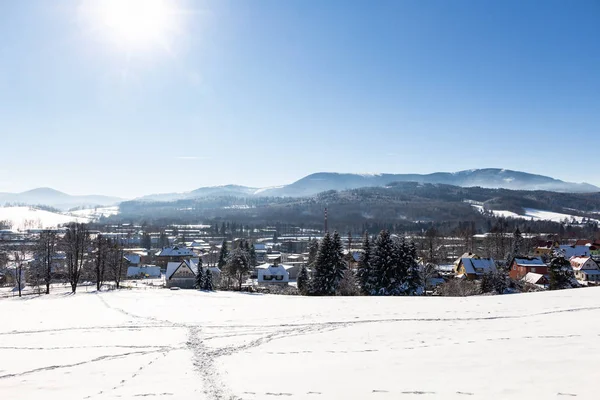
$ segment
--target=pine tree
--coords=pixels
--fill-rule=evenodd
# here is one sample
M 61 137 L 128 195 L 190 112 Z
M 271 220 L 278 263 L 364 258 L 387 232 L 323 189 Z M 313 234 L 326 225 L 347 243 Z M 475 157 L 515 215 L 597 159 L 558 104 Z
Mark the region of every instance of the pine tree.
M 256 267 L 258 265 L 257 260 L 256 251 L 254 245 L 255 244 L 252 244 L 249 249 L 250 266 L 252 267 Z
M 549 278 L 550 282 L 549 287 L 550 290 L 556 290 L 569 288 L 573 287 L 573 283 L 575 282 L 574 274 L 570 262 L 561 254 L 555 254 L 549 265 Z
M 508 255 L 506 264 L 509 269 L 510 265 L 514 257 L 519 257 L 524 246 L 524 240 L 521 233 L 518 227 L 513 234 L 513 238 L 511 251 Z
M 317 256 L 314 265 L 314 276 L 312 280 L 312 288 L 311 292 L 317 295 L 334 295 L 346 269 L 346 264 L 343 258 L 343 248 L 339 234 L 335 231 L 332 237 L 327 231 L 321 242 Z
M 226 264 L 229 253 L 226 240 L 223 240 L 223 241 L 218 261 L 218 264 L 217 264 L 219 268 L 223 268 Z
M 303 265 L 298 276 L 297 281 L 297 287 L 300 294 L 304 295 L 308 294 L 309 287 L 310 281 L 309 283 L 309 278 L 308 271 L 305 265 Z
M 202 259 L 200 258 L 198 263 L 197 266 L 197 271 L 195 283 L 195 287 L 198 289 L 202 289 L 204 285 L 203 266 Z
M 336 289 L 339 283 L 342 279 L 347 269 L 347 264 L 344 259 L 343 246 L 341 237 L 336 230 L 333 235 L 332 242 L 331 257 L 334 281 L 332 282 Z
M 208 267 L 205 275 L 205 279 L 204 282 L 203 289 L 207 291 L 213 291 L 213 282 L 212 273 L 210 269 Z
M 373 252 L 371 259 L 372 281 L 372 286 L 371 294 L 377 294 L 384 295 L 388 294 L 395 289 L 399 283 L 399 276 L 397 263 L 399 254 L 399 250 L 392 239 L 390 233 L 386 230 L 382 230 L 375 241 Z
M 371 267 L 371 257 L 372 247 L 371 242 L 369 236 L 367 232 L 365 232 L 362 244 L 362 252 L 361 252 L 358 264 L 357 276 L 358 282 L 362 292 L 365 294 L 371 294 L 373 287 L 372 283 L 373 279 Z
M 151 237 L 148 233 L 144 233 L 142 237 L 141 243 L 142 247 L 148 250 L 149 250 L 152 248 L 152 244 Z
M 308 256 L 307 267 L 312 269 L 316 260 L 319 250 L 319 241 L 316 239 L 312 239 L 309 243 L 308 247 L 308 251 L 309 255 Z
M 403 261 L 405 263 L 407 271 L 406 276 L 406 294 L 411 295 L 415 295 L 420 294 L 421 291 L 424 290 L 424 285 L 422 281 L 420 272 L 419 267 L 417 261 L 417 251 L 414 242 L 406 243 L 404 237 L 402 240 L 407 251 L 404 253 L 405 257 Z

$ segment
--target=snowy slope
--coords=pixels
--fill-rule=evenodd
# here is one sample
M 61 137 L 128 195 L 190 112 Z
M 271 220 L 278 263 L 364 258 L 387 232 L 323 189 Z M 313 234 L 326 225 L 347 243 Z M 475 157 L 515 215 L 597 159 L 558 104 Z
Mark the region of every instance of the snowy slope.
M 114 206 L 112 207 L 102 207 L 72 211 L 65 214 L 74 215 L 72 216 L 87 218 L 91 220 L 97 220 L 101 217 L 107 217 L 119 214 L 119 206 Z
M 364 297 L 342 298 L 254 295 L 219 292 L 132 290 L 98 294 L 81 292 L 74 296 L 54 295 L 29 300 L 0 299 L 0 315 L 11 315 L 0 324 L 0 392 L 5 397 L 23 400 L 38 399 L 41 393 L 64 399 L 160 397 L 182 399 L 402 399 L 553 399 L 565 396 L 596 400 L 600 346 L 600 287 L 566 291 L 464 298 L 394 298 Z
M 539 220 L 547 220 L 555 222 L 562 222 L 566 219 L 569 221 L 575 220 L 578 224 L 582 222 L 584 218 L 583 217 L 569 214 L 547 211 L 529 208 L 524 208 L 525 214 L 519 214 L 505 210 L 490 210 L 495 216 L 509 218 L 515 218 Z M 471 205 L 479 211 L 483 213 L 484 209 L 482 205 L 473 204 Z M 593 220 L 599 222 L 600 220 Z
M 84 217 L 71 216 L 38 209 L 31 207 L 0 207 L 0 221 L 10 221 L 13 225 L 12 229 L 41 228 L 49 228 L 72 222 L 89 222 L 89 219 Z

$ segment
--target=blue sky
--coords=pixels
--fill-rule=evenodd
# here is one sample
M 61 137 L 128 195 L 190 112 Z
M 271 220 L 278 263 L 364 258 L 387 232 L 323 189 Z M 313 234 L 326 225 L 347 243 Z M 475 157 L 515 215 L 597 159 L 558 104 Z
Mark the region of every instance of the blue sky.
M 268 186 L 288 183 L 317 171 L 355 172 L 422 173 L 491 167 L 514 169 L 600 185 L 599 162 L 596 153 L 600 129 L 600 2 L 591 0 L 559 1 L 336 1 L 330 0 L 176 1 L 175 16 L 160 46 L 152 41 L 142 48 L 126 45 L 118 35 L 100 30 L 82 9 L 83 0 L 0 1 L 0 134 L 3 152 L 0 170 L 0 191 L 17 192 L 45 185 L 74 194 L 95 193 L 130 197 L 151 193 L 191 190 L 203 186 L 234 183 L 252 186 Z

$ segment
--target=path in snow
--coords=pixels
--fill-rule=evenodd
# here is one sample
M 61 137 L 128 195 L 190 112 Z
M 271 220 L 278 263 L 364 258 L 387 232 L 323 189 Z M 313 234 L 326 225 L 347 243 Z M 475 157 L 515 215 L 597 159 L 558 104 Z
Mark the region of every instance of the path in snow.
M 600 287 L 557 292 L 520 295 L 459 298 L 318 298 L 158 290 L 131 290 L 104 293 L 58 294 L 36 298 L 0 300 L 0 314 L 7 317 L 0 326 L 0 392 L 8 398 L 37 399 L 44 390 L 52 396 L 71 399 L 100 399 L 154 397 L 185 399 L 367 399 L 428 398 L 451 399 L 537 399 L 563 397 L 597 398 L 594 382 L 600 377 L 596 363 L 600 356 Z

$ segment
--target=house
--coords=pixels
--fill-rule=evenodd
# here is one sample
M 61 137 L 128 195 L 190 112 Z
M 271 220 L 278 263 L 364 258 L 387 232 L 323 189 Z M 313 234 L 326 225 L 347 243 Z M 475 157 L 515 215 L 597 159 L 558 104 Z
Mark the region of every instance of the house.
M 198 259 L 190 259 L 179 262 L 169 262 L 167 265 L 167 271 L 165 277 L 167 287 L 194 288 L 198 269 L 197 265 Z M 216 267 L 209 267 L 209 268 L 203 268 L 204 273 L 209 269 L 211 272 L 213 280 L 213 286 L 217 286 L 220 280 L 221 270 Z
M 577 280 L 590 282 L 600 282 L 600 268 L 597 263 L 590 257 L 583 257 L 571 257 L 570 259 L 571 267 L 573 268 L 575 277 Z
M 491 258 L 481 258 L 473 254 L 469 253 L 467 255 L 460 258 L 455 262 L 455 275 L 458 277 L 465 277 L 469 279 L 479 279 L 484 273 L 497 272 L 495 261 Z
M 538 285 L 548 285 L 549 283 L 548 277 L 545 275 L 537 273 L 529 272 L 521 280 L 531 284 Z
M 160 267 L 152 265 L 143 265 L 141 266 L 129 266 L 127 270 L 127 277 L 135 277 L 156 278 L 161 278 L 161 272 Z
M 280 264 L 274 263 L 266 263 L 256 267 L 258 272 L 258 284 L 282 284 L 287 285 L 289 282 L 289 275 L 288 271 L 285 266 Z
M 544 262 L 541 257 L 514 257 L 510 264 L 510 269 L 509 276 L 513 279 L 518 280 L 524 277 L 529 273 L 533 273 L 540 274 L 544 275 L 548 273 L 548 267 Z

